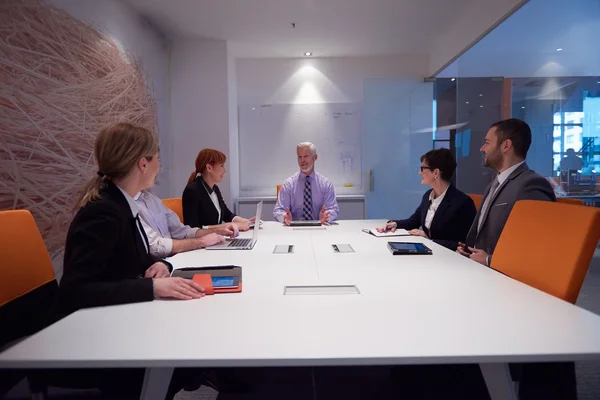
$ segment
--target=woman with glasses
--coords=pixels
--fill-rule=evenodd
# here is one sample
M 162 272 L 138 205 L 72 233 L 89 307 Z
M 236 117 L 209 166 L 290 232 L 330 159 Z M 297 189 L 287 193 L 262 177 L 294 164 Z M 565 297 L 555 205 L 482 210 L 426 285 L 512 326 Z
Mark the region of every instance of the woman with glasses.
M 408 219 L 390 221 L 383 227 L 377 230 L 381 232 L 399 229 L 407 229 L 411 235 L 420 236 L 431 240 L 452 250 L 456 250 L 459 242 L 464 242 L 476 214 L 476 209 L 474 203 L 470 197 L 459 190 L 451 183 L 457 164 L 450 150 L 444 148 L 429 151 L 421 157 L 420 175 L 422 179 L 421 183 L 433 187 L 425 193 L 419 206 Z

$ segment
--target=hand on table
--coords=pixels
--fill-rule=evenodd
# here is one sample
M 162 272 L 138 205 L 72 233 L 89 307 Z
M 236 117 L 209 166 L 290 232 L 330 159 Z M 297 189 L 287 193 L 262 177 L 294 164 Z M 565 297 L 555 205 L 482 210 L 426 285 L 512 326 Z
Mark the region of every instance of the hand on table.
M 469 250 L 467 248 L 466 244 L 459 242 L 458 245 L 456 252 L 461 255 L 466 257 L 469 258 L 471 254 Z
M 326 211 L 325 209 L 325 205 L 323 205 L 319 213 L 319 217 L 320 221 L 322 224 L 326 224 L 329 223 L 331 211 Z
M 377 232 L 381 233 L 391 231 L 391 232 L 395 232 L 397 228 L 397 223 L 392 221 L 387 223 L 381 228 L 376 228 Z
M 157 298 L 167 299 L 169 298 L 173 299 L 188 300 L 201 298 L 205 295 L 202 287 L 192 280 L 178 277 L 170 277 L 168 278 L 159 278 L 153 280 L 154 288 L 154 296 Z
M 429 238 L 428 237 L 424 231 L 422 230 L 417 229 L 413 229 L 413 230 L 408 231 L 409 234 L 415 236 L 420 236 L 425 238 Z
M 167 266 L 167 265 L 162 262 L 156 262 L 145 271 L 144 277 L 147 278 L 163 278 L 168 277 L 170 276 L 170 272 Z
M 233 237 L 237 237 L 239 234 L 239 229 L 237 224 L 235 223 L 225 223 L 218 226 L 217 225 L 216 231 L 215 229 L 216 234 L 224 236 Z
M 201 247 L 207 247 L 212 246 L 216 244 L 221 243 L 225 241 L 225 237 L 216 233 L 211 233 L 207 235 L 206 235 L 201 238 L 198 239 L 199 243 L 200 243 Z
M 469 257 L 470 259 L 475 261 L 485 266 L 487 266 L 487 262 L 488 254 L 484 251 L 479 249 L 471 248 L 473 247 L 468 247 L 468 248 L 472 253 Z
M 250 225 L 249 222 L 245 221 L 237 221 L 233 224 L 236 224 L 240 232 L 241 231 L 247 231 L 250 229 Z
M 292 215 L 290 210 L 288 209 L 290 208 L 286 208 L 286 212 L 284 215 L 284 224 L 289 227 L 292 220 Z

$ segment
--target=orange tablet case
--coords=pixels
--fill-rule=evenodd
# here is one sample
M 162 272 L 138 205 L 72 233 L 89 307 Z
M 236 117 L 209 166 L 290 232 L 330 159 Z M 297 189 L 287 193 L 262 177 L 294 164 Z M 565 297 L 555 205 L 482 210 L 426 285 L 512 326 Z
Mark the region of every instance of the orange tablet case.
M 193 277 L 193 281 L 197 283 L 203 287 L 206 295 L 211 295 L 221 293 L 238 293 L 242 291 L 242 283 L 240 282 L 238 287 L 234 288 L 220 288 L 214 289 L 212 283 L 212 276 L 209 274 L 195 274 Z

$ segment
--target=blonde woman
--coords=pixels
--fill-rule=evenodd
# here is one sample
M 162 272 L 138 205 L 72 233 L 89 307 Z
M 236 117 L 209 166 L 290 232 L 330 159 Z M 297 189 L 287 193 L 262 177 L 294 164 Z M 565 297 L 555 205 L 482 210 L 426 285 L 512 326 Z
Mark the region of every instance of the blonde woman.
M 86 186 L 77 205 L 78 210 L 68 231 L 64 262 L 64 273 L 59 290 L 58 312 L 61 316 L 82 308 L 149 301 L 157 298 L 198 299 L 204 296 L 203 288 L 190 280 L 170 277 L 172 266 L 167 262 L 149 254 L 149 245 L 138 216 L 138 206 L 133 199 L 141 190 L 152 188 L 160 166 L 157 139 L 149 130 L 126 123 L 119 123 L 102 130 L 96 139 L 94 153 L 98 165 L 97 174 Z M 139 397 L 145 371 L 138 369 L 123 370 L 92 370 L 87 373 L 105 395 L 114 396 Z M 187 382 L 192 371 L 175 371 L 169 390 L 169 399 Z

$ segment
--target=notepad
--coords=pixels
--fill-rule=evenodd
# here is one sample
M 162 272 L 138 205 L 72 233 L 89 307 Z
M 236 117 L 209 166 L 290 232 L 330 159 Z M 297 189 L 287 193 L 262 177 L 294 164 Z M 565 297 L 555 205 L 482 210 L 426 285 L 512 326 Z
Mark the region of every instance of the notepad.
M 398 229 L 397 228 L 395 232 L 390 231 L 386 232 L 379 232 L 375 229 L 362 229 L 363 232 L 373 235 L 377 237 L 384 237 L 405 236 L 411 236 L 408 232 L 407 230 L 403 229 Z

